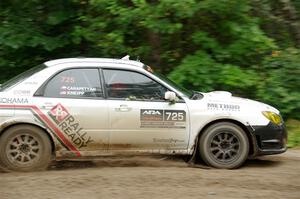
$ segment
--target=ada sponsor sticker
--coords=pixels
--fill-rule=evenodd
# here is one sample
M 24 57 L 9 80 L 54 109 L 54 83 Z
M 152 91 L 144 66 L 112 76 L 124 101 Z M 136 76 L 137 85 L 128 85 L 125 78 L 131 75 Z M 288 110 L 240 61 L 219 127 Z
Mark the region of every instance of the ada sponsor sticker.
M 141 109 L 141 114 L 140 112 L 141 120 L 144 121 L 163 121 L 163 112 L 162 110 L 146 109 Z
M 65 107 L 60 104 L 58 104 L 52 108 L 48 113 L 48 114 L 58 126 L 61 131 L 71 140 L 73 144 L 79 148 L 86 147 L 89 143 L 93 141 L 91 137 L 85 132 L 83 130 L 76 118 L 69 113 Z
M 149 109 L 141 109 L 140 113 L 141 127 L 142 128 L 186 128 L 186 112 L 183 110 L 169 110 Z

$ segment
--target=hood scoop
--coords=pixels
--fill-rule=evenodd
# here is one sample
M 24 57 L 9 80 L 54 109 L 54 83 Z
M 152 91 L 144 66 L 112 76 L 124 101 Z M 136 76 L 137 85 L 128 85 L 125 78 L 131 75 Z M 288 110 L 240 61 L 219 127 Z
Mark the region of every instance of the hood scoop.
M 215 91 L 207 93 L 210 97 L 217 98 L 228 98 L 232 97 L 232 93 L 225 91 Z

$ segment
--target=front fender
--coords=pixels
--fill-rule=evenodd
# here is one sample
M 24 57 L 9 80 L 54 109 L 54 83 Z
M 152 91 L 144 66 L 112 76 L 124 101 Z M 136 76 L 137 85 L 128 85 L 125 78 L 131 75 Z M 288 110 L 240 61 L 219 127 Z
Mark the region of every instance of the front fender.
M 249 122 L 244 120 L 239 117 L 236 117 L 229 114 L 227 115 L 223 114 L 217 114 L 213 116 L 215 117 L 206 117 L 205 119 L 203 118 L 202 122 L 196 123 L 198 124 L 193 126 L 195 127 L 191 129 L 191 134 L 189 142 L 188 151 L 189 154 L 193 154 L 193 153 L 196 148 L 198 138 L 205 129 L 209 126 L 215 123 L 225 121 L 234 123 L 242 127 L 243 127 L 243 129 L 247 131 L 246 133 L 249 133 L 246 127 L 249 123 Z

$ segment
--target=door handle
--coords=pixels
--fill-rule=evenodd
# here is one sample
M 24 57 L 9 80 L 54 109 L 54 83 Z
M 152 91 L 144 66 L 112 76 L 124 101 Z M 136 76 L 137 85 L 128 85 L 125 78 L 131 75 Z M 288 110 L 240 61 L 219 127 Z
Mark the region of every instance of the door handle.
M 132 110 L 132 108 L 131 108 L 126 105 L 120 105 L 120 107 L 115 109 L 116 111 L 121 112 L 128 112 Z

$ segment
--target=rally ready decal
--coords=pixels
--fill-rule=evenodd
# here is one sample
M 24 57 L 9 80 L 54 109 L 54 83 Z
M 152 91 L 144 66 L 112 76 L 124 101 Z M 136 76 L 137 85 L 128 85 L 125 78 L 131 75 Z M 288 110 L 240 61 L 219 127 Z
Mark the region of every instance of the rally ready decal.
M 141 109 L 140 113 L 141 127 L 142 128 L 186 128 L 186 112 L 182 110 L 169 110 L 149 109 Z
M 48 114 L 64 134 L 64 135 L 68 136 L 72 143 L 79 148 L 86 147 L 88 143 L 92 142 L 93 141 L 90 136 L 88 136 L 86 132 L 83 132 L 83 128 L 81 127 L 79 122 L 75 119 L 75 117 L 70 114 L 65 107 L 64 107 L 60 104 L 58 104 L 52 108 L 48 113 Z
M 86 134 L 81 134 L 81 139 L 86 139 L 85 142 L 80 142 L 75 138 L 78 138 L 78 136 L 76 137 L 71 134 L 67 134 L 67 136 L 71 137 L 70 141 L 67 137 L 66 137 L 64 133 L 69 131 L 71 127 L 67 128 L 67 126 L 64 128 L 56 124 L 50 120 L 48 116 L 43 113 L 37 106 L 33 105 L 22 105 L 4 104 L 0 104 L 0 108 L 11 109 L 27 110 L 31 111 L 36 118 L 46 126 L 47 126 L 52 133 L 63 146 L 67 149 L 74 152 L 78 157 L 81 156 L 81 155 L 78 149 L 79 148 L 86 146 L 86 144 L 92 141 L 90 137 L 86 137 Z M 67 116 L 63 117 L 62 115 L 57 116 L 52 114 L 55 110 L 54 108 L 61 107 L 63 107 L 61 105 L 57 105 L 49 112 L 47 113 L 50 115 L 55 116 L 55 119 L 59 119 L 58 121 L 64 122 L 60 119 L 65 119 L 69 118 Z M 73 130 L 76 129 L 75 133 L 79 133 L 82 129 L 78 125 L 74 123 L 73 128 Z M 70 119 L 70 121 L 69 125 L 72 125 L 71 120 L 73 119 Z M 9 101 L 16 101 L 16 99 L 12 100 Z M 67 111 L 68 116 L 70 115 Z M 75 122 L 75 117 L 74 120 L 73 122 Z M 73 140 L 72 137 L 74 138 Z

